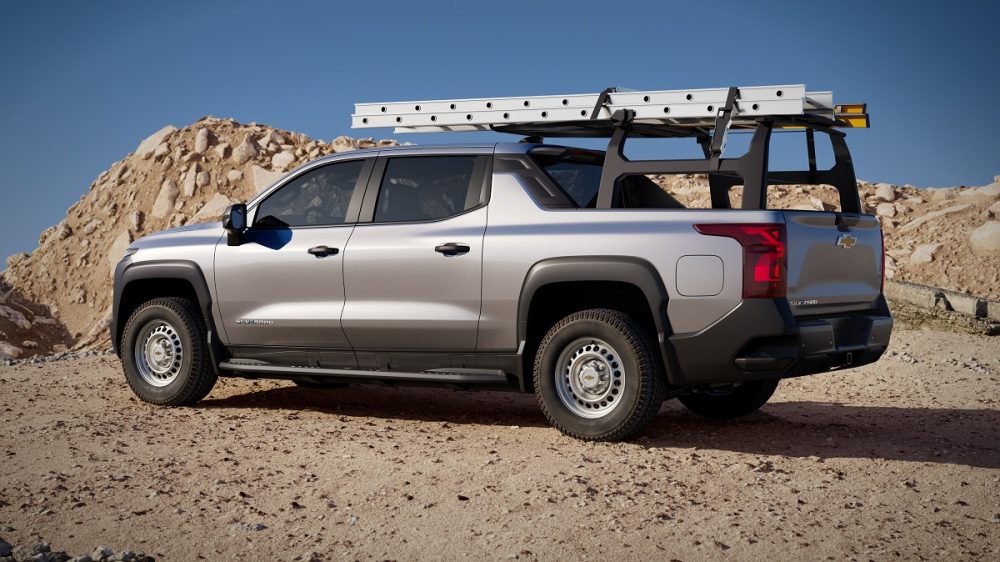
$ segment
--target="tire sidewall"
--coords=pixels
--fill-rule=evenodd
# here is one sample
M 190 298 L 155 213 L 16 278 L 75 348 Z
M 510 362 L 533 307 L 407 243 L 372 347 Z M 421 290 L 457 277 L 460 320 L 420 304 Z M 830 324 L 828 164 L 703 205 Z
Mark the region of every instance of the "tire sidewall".
M 126 327 L 122 348 L 122 359 L 126 376 L 131 387 L 145 400 L 155 403 L 167 403 L 175 399 L 191 381 L 193 374 L 192 366 L 196 358 L 195 342 L 184 318 L 171 308 L 160 304 L 152 304 L 143 308 L 133 316 Z M 140 374 L 135 355 L 135 344 L 140 333 L 147 324 L 160 319 L 170 324 L 176 331 L 181 341 L 183 355 L 180 370 L 176 378 L 166 386 L 158 387 L 147 383 Z
M 541 352 L 537 376 L 538 390 L 552 417 L 559 424 L 574 433 L 591 438 L 599 438 L 625 423 L 632 415 L 640 398 L 643 374 L 633 344 L 618 330 L 603 322 L 590 319 L 577 319 L 559 328 L 548 340 Z M 588 338 L 601 339 L 614 348 L 623 367 L 624 389 L 617 399 L 621 402 L 608 414 L 599 418 L 584 418 L 574 413 L 564 404 L 559 396 L 555 380 L 557 363 L 562 352 L 574 341 Z

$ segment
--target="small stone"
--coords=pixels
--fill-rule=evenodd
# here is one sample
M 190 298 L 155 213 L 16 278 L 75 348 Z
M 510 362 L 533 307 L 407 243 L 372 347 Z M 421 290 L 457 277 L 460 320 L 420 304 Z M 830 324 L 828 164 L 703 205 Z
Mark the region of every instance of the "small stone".
M 159 193 L 155 201 L 151 212 L 153 217 L 160 218 L 166 217 L 171 210 L 180 192 L 175 181 L 171 179 L 168 179 L 163 182 Z
M 931 263 L 934 259 L 934 254 L 941 246 L 941 244 L 925 244 L 917 247 L 916 248 L 909 258 L 909 262 L 911 265 L 915 265 Z
M 220 160 L 224 159 L 227 157 L 230 150 L 230 145 L 227 143 L 221 143 L 215 147 L 214 151 L 217 156 Z
M 247 135 L 240 144 L 235 147 L 233 151 L 232 158 L 237 164 L 243 164 L 252 159 L 258 154 L 259 148 L 249 135 Z
M 89 555 L 93 560 L 98 561 L 112 557 L 114 554 L 113 550 L 105 546 L 99 546 Z
M 141 142 L 135 152 L 140 158 L 147 159 L 152 155 L 157 147 L 172 133 L 178 129 L 172 125 L 168 125 L 154 133 Z
M 886 183 L 878 183 L 876 185 L 875 194 L 876 198 L 882 201 L 891 202 L 896 199 L 896 191 L 894 186 Z
M 969 238 L 969 243 L 974 253 L 981 256 L 990 256 L 1000 254 L 1000 222 L 996 221 L 992 221 L 986 223 L 972 231 Z
M 13 550 L 11 545 L 0 538 L 0 557 L 5 557 L 11 555 Z
M 129 217 L 130 223 L 133 229 L 139 232 L 142 228 L 144 220 L 144 214 L 140 211 L 133 211 Z
M 83 230 L 84 234 L 89 235 L 93 233 L 103 222 L 99 219 L 93 219 L 84 226 Z
M 879 203 L 876 208 L 876 215 L 888 218 L 894 217 L 897 211 L 896 207 L 891 203 Z
M 235 170 L 230 170 L 227 174 L 228 179 L 233 182 L 243 179 L 244 175 L 242 171 L 233 169 Z
M 194 163 L 187 171 L 184 176 L 182 188 L 182 193 L 184 197 L 191 197 L 194 195 L 197 184 L 197 177 L 199 170 L 197 163 Z
M 293 163 L 296 157 L 292 152 L 284 151 L 274 155 L 271 160 L 273 170 L 285 171 L 289 165 Z
M 203 153 L 208 149 L 209 143 L 209 132 L 207 128 L 199 128 L 195 135 L 195 140 L 194 151 L 197 153 Z
M 168 154 L 170 149 L 168 144 L 164 142 L 159 144 L 155 149 L 153 155 L 156 160 Z
M 207 171 L 202 171 L 197 174 L 196 181 L 197 186 L 202 187 L 207 186 L 210 182 L 210 173 Z
M 339 136 L 330 143 L 335 152 L 342 152 L 358 149 L 358 141 L 348 136 Z

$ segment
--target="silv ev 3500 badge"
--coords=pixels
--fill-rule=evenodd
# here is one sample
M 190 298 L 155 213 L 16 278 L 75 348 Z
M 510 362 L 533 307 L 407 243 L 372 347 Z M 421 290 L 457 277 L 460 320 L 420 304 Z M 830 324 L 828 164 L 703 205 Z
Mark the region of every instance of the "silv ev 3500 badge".
M 857 238 L 849 234 L 841 234 L 836 241 L 836 245 L 845 249 L 849 249 L 853 247 L 857 242 Z
M 235 324 L 242 325 L 267 326 L 273 325 L 275 321 L 269 320 L 245 319 L 237 319 Z

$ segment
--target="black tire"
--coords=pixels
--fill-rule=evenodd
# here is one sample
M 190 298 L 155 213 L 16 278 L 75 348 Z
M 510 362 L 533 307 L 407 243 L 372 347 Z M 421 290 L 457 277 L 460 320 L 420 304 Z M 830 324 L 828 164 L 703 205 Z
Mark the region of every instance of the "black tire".
M 546 333 L 539 345 L 533 369 L 534 388 L 540 408 L 550 423 L 564 434 L 586 441 L 615 441 L 627 439 L 643 429 L 653 418 L 662 404 L 664 383 L 650 335 L 628 315 L 620 311 L 607 309 L 589 309 L 572 314 L 559 321 Z M 568 389 L 575 363 L 567 364 L 566 359 L 575 360 L 586 348 L 588 339 L 594 342 L 594 352 L 586 351 L 595 358 L 612 357 L 595 342 L 604 342 L 618 355 L 614 362 L 599 367 L 614 370 L 612 385 L 621 383 L 620 392 L 604 383 L 602 387 L 616 394 L 607 396 L 617 401 L 606 413 L 601 412 L 599 417 L 585 417 L 586 409 L 577 414 L 573 400 L 579 401 L 581 406 L 588 406 Z M 565 385 L 556 379 L 564 375 Z M 567 391 L 572 395 L 566 399 Z
M 682 404 L 691 411 L 699 415 L 713 419 L 732 419 L 741 417 L 754 413 L 768 401 L 777 388 L 778 380 L 746 382 L 727 389 L 704 390 L 700 392 L 678 397 Z
M 168 406 L 187 406 L 195 404 L 210 393 L 217 380 L 217 375 L 212 365 L 208 348 L 206 330 L 200 313 L 195 303 L 183 298 L 167 297 L 154 299 L 142 304 L 132 313 L 125 326 L 121 347 L 123 368 L 129 386 L 141 400 L 154 404 Z M 159 386 L 151 383 L 149 361 L 137 355 L 136 339 L 152 326 L 161 326 L 165 325 L 172 329 L 165 341 L 173 342 L 175 349 L 179 349 L 176 370 L 166 373 L 170 380 Z
M 348 387 L 351 384 L 342 382 L 328 382 L 320 380 L 308 379 L 293 379 L 294 384 L 300 387 L 316 389 L 339 389 Z

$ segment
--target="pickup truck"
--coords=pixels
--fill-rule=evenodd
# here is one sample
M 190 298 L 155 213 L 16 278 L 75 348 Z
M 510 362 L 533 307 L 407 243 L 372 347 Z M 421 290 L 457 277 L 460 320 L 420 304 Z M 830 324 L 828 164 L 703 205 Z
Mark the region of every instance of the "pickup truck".
M 648 425 L 665 399 L 676 398 L 691 411 L 712 418 L 734 418 L 755 412 L 771 398 L 780 379 L 861 366 L 877 360 L 888 346 L 893 321 L 882 293 L 884 244 L 878 219 L 862 212 L 842 134 L 810 122 L 810 128 L 830 133 L 838 163 L 831 171 L 811 171 L 818 183 L 840 183 L 841 212 L 767 209 L 766 184 L 796 181 L 801 177 L 765 172 L 755 191 L 752 179 L 731 174 L 706 151 L 714 208 L 687 209 L 612 147 L 608 152 L 559 146 L 531 137 L 528 142 L 379 148 L 332 155 L 303 165 L 245 204 L 231 206 L 221 223 L 194 225 L 161 232 L 134 241 L 115 269 L 111 337 L 129 385 L 141 400 L 164 406 L 188 406 L 207 396 L 219 376 L 287 379 L 307 388 L 338 388 L 352 383 L 435 384 L 464 389 L 509 390 L 534 393 L 549 423 L 568 435 L 587 440 L 624 440 Z M 734 209 L 716 193 L 744 183 L 742 208 Z M 617 165 L 610 192 L 605 198 L 608 167 Z M 734 166 L 759 156 L 754 145 Z

